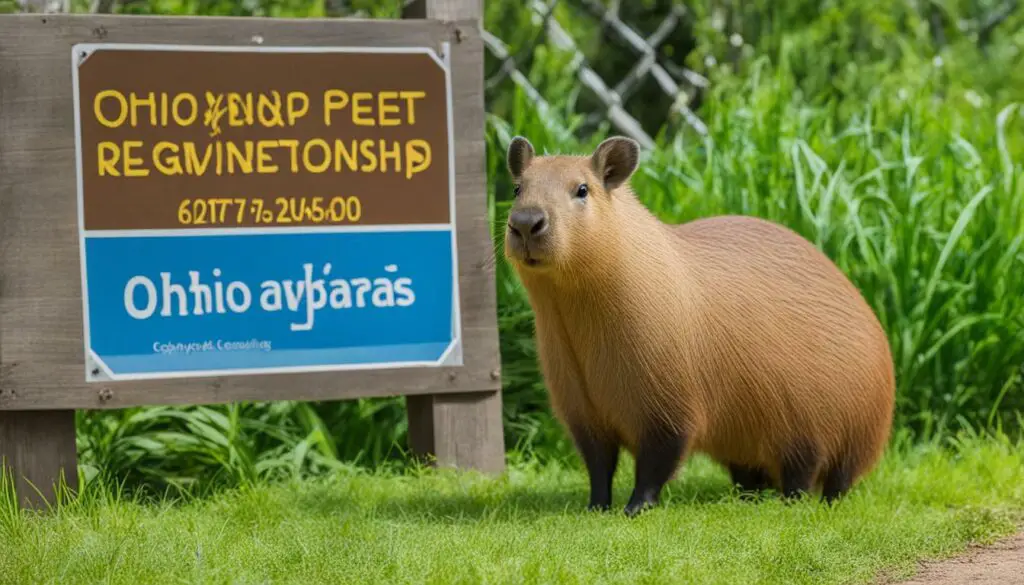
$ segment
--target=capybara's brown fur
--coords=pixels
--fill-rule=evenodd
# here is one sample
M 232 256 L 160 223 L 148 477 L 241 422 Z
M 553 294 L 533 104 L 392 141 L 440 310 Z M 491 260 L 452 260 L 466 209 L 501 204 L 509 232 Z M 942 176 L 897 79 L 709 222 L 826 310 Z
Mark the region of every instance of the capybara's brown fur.
M 535 316 L 538 351 L 553 410 L 571 432 L 591 474 L 591 507 L 606 509 L 620 445 L 636 457 L 637 484 L 626 510 L 631 515 L 657 502 L 659 492 L 688 452 L 703 452 L 729 468 L 734 480 L 746 488 L 774 487 L 789 497 L 821 485 L 824 499 L 832 502 L 877 463 L 889 436 L 894 398 L 894 371 L 888 340 L 870 306 L 843 273 L 816 247 L 788 228 L 749 216 L 719 216 L 671 226 L 660 221 L 633 194 L 628 181 L 638 164 L 639 146 L 632 140 L 614 137 L 601 144 L 591 156 L 537 156 L 527 139 L 517 137 L 509 147 L 508 166 L 518 188 L 505 240 L 505 251 L 526 289 Z

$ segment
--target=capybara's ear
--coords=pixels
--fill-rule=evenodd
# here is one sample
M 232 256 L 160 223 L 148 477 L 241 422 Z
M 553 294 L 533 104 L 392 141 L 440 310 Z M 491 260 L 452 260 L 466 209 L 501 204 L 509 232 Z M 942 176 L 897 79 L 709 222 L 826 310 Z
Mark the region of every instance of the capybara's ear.
M 507 164 L 509 172 L 514 177 L 519 179 L 530 163 L 534 155 L 534 149 L 530 142 L 524 137 L 520 136 L 516 136 L 512 140 L 509 145 L 507 153 Z
M 619 186 L 630 178 L 639 164 L 640 147 L 638 142 L 628 137 L 617 136 L 606 139 L 598 145 L 591 158 L 594 172 L 602 179 L 605 190 L 611 190 Z

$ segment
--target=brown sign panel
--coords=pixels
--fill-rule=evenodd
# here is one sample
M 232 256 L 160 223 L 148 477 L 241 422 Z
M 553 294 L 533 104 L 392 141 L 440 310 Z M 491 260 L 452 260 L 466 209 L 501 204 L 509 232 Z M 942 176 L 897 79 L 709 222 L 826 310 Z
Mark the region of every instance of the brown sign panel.
M 181 47 L 174 50 L 100 49 L 77 55 L 83 216 L 85 230 L 123 230 L 407 224 L 445 224 L 450 222 L 449 109 L 445 69 L 432 52 L 374 50 L 287 52 L 246 50 L 231 51 Z

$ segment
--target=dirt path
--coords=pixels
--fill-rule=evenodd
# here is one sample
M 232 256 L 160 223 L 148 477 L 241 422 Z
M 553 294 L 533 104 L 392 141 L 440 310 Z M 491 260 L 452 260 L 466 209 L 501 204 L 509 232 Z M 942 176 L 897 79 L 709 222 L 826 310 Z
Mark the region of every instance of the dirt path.
M 924 563 L 920 572 L 912 580 L 900 582 L 900 585 L 1024 585 L 1024 533 L 1020 533 L 1015 536 L 1001 541 L 989 547 L 972 548 L 962 556 L 944 560 Z

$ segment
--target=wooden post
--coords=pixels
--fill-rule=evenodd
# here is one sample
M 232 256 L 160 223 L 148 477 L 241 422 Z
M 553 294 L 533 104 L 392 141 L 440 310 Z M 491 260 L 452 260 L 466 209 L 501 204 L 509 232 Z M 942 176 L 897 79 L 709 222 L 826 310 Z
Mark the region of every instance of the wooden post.
M 78 486 L 74 410 L 0 411 L 0 458 L 5 472 L 13 476 L 19 506 L 27 508 L 41 508 L 54 504 L 61 483 L 72 492 L 77 492 Z
M 437 465 L 473 469 L 486 473 L 501 473 L 504 469 L 504 446 L 500 392 L 480 392 L 479 393 L 420 395 L 407 397 L 410 447 L 419 455 L 432 457 Z
M 16 498 L 21 508 L 44 508 L 55 503 L 61 486 L 73 492 L 78 491 L 77 457 L 75 437 L 75 411 L 70 409 L 10 411 L 0 409 L 0 472 L 13 480 Z M 55 13 L 68 11 L 65 0 L 20 0 L 21 8 L 27 12 Z M 8 401 L 16 396 L 15 390 L 5 388 L 6 365 L 2 358 L 4 347 L 3 338 L 0 334 L 0 408 Z M 0 242 L 4 241 L 5 222 L 0 217 Z M 0 174 L 8 171 L 0 160 Z M 0 255 L 0 267 L 4 265 L 5 258 Z M 0 279 L 6 271 L 0 268 Z
M 474 469 L 487 473 L 501 473 L 505 468 L 501 391 L 458 394 L 434 394 L 407 396 L 410 448 L 418 455 L 432 458 L 437 465 Z M 472 86 L 481 88 L 476 103 L 472 104 L 472 111 L 460 110 L 457 125 L 461 138 L 459 154 L 462 158 L 461 164 L 477 167 L 481 177 L 485 172 L 483 69 L 483 53 L 473 63 L 457 71 L 457 75 L 472 76 Z M 402 14 L 403 19 L 432 19 L 446 21 L 474 19 L 480 24 L 483 17 L 483 0 L 413 0 L 405 3 Z M 478 195 L 481 206 L 487 198 L 482 190 Z M 471 32 L 479 36 L 480 30 Z
M 477 19 L 482 25 L 483 13 L 483 0 L 408 0 L 403 4 L 402 18 L 407 19 L 425 18 L 446 21 L 451 21 L 471 19 Z M 483 60 L 481 57 L 479 71 L 481 86 L 483 82 Z M 479 129 L 483 138 L 483 126 Z
M 43 508 L 56 503 L 57 495 L 63 487 L 74 493 L 78 490 L 77 455 L 75 437 L 75 411 L 70 409 L 10 411 L 0 409 L 0 473 L 12 479 L 18 505 L 23 508 Z M 21 0 L 22 9 L 29 12 L 67 12 L 67 5 L 63 0 Z M 16 396 L 15 390 L 5 388 L 5 364 L 2 357 L 4 347 L 3 336 L 0 334 L 0 407 Z M 0 217 L 0 242 L 3 241 L 5 222 Z M 0 173 L 8 171 L 0 161 Z M 0 266 L 3 266 L 4 257 L 0 257 Z M 0 279 L 5 271 L 0 269 Z

